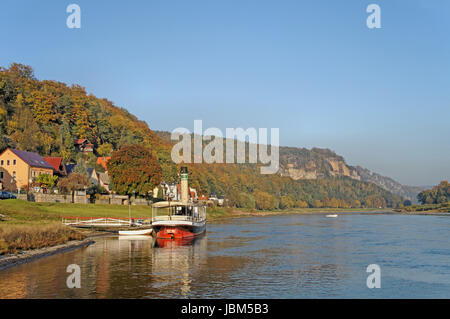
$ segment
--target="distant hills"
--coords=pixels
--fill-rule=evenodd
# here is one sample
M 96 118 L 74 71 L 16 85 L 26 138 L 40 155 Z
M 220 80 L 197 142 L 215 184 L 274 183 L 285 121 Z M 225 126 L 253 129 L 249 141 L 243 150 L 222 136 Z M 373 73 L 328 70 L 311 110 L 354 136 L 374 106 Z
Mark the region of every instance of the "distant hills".
M 139 144 L 150 148 L 158 159 L 163 171 L 163 179 L 169 182 L 176 181 L 179 166 L 171 161 L 170 153 L 172 144 L 169 133 L 152 131 L 146 123 L 110 101 L 87 94 L 83 87 L 76 85 L 69 86 L 60 82 L 36 79 L 31 67 L 19 64 L 13 64 L 8 68 L 0 68 L 0 150 L 10 147 L 36 152 L 44 156 L 62 156 L 66 162 L 75 162 L 84 157 L 74 148 L 73 139 L 86 138 L 94 145 L 94 156 L 107 156 L 124 145 Z M 329 150 L 314 148 L 310 150 L 304 148 L 280 147 L 281 166 L 278 174 L 261 175 L 257 164 L 190 164 L 190 184 L 203 194 L 214 193 L 228 198 L 232 204 L 239 207 L 268 209 L 311 206 L 316 207 L 394 207 L 402 203 L 405 197 L 413 200 L 420 189 L 404 186 L 387 177 L 372 173 L 364 168 L 348 166 L 342 157 Z M 157 118 L 159 110 L 155 110 L 153 117 Z M 96 162 L 88 158 L 89 163 Z M 166 116 L 162 113 L 158 116 Z
M 314 179 L 330 177 L 345 176 L 365 182 L 371 182 L 393 193 L 417 203 L 417 194 L 428 187 L 405 186 L 391 178 L 374 173 L 367 169 L 360 166 L 351 166 L 347 165 L 343 157 L 338 155 L 331 150 L 314 148 L 310 150 L 303 148 L 280 147 L 280 160 L 282 164 L 281 175 L 288 176 L 296 180 L 301 179 Z
M 295 180 L 312 180 L 342 177 L 346 177 L 360 181 L 365 182 L 373 183 L 388 191 L 410 200 L 414 203 L 418 203 L 417 198 L 418 193 L 430 187 L 405 186 L 401 184 L 393 179 L 373 172 L 360 166 L 353 166 L 347 165 L 343 157 L 328 149 L 313 148 L 310 150 L 305 148 L 287 147 L 280 146 L 280 167 L 279 174 L 282 176 L 287 176 Z M 170 138 L 170 133 L 163 131 L 155 131 L 155 133 L 168 143 L 171 143 Z

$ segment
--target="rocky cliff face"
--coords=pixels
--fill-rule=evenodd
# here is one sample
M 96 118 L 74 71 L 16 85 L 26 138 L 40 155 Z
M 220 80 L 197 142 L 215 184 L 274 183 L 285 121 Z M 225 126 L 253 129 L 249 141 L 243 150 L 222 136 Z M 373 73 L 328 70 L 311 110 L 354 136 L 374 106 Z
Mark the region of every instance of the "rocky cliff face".
M 280 174 L 283 176 L 288 176 L 295 180 L 306 179 L 315 179 L 331 177 L 347 177 L 366 182 L 371 182 L 393 193 L 401 196 L 414 202 L 417 202 L 417 194 L 426 187 L 416 187 L 403 185 L 392 179 L 373 172 L 359 166 L 354 167 L 346 164 L 344 158 L 338 155 L 331 150 L 314 148 L 311 150 L 296 148 L 280 147 Z
M 323 149 L 313 148 L 312 150 L 296 148 L 282 147 L 280 149 L 280 174 L 283 176 L 289 176 L 295 180 L 302 179 L 314 179 L 330 177 L 348 176 L 349 177 L 360 180 L 360 177 L 356 169 L 347 165 L 342 157 L 327 149 Z

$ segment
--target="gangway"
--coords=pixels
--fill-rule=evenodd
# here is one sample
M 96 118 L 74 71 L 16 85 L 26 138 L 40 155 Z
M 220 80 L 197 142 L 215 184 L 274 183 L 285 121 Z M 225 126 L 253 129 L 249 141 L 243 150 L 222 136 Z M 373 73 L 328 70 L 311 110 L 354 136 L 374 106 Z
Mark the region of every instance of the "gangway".
M 62 224 L 69 226 L 85 228 L 104 227 L 146 227 L 151 226 L 152 221 L 152 217 L 140 218 L 134 218 L 112 217 L 62 217 Z

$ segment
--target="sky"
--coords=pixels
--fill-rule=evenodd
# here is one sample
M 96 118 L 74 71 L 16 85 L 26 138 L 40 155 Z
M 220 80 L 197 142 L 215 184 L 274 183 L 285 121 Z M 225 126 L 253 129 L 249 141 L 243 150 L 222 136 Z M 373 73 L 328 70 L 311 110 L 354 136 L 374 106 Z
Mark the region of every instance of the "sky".
M 0 5 L 0 66 L 6 67 L 15 62 L 33 66 L 37 79 L 48 79 L 84 86 L 89 93 L 109 99 L 147 122 L 151 129 L 171 131 L 180 126 L 193 130 L 194 120 L 203 120 L 203 127 L 234 128 L 280 128 L 280 145 L 311 148 L 315 147 L 328 148 L 343 156 L 349 165 L 359 165 L 408 185 L 434 185 L 445 179 L 450 179 L 450 62 L 450 2 L 446 0 L 374 0 L 308 1 L 292 0 L 198 0 L 122 1 L 52 0 L 43 1 L 1 0 Z M 66 8 L 73 2 L 81 7 L 81 29 L 68 29 Z M 378 4 L 381 9 L 381 29 L 369 29 L 366 24 L 368 4 Z

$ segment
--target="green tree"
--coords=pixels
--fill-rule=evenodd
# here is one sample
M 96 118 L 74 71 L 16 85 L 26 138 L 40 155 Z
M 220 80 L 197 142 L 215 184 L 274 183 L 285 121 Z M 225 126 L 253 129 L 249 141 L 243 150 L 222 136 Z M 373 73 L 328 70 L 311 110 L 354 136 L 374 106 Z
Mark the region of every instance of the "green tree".
M 353 200 L 351 204 L 351 207 L 354 208 L 360 208 L 361 206 L 361 202 L 358 200 Z
M 417 195 L 417 197 L 420 203 L 425 204 L 441 204 L 450 201 L 450 185 L 448 181 L 441 181 L 440 184 L 434 187 L 430 190 L 426 190 L 421 192 Z
M 314 200 L 312 203 L 312 207 L 316 208 L 320 208 L 324 206 L 323 205 L 322 201 L 318 200 Z
M 251 209 L 255 209 L 256 206 L 254 197 L 252 195 L 245 193 L 240 193 L 239 196 L 239 201 L 237 206 L 241 208 Z
M 269 193 L 257 190 L 258 191 L 255 191 L 253 195 L 255 199 L 255 204 L 257 209 L 262 210 L 271 210 L 277 208 L 278 204 L 278 203 L 275 197 Z
M 74 173 L 82 174 L 86 176 L 88 176 L 88 174 L 86 164 L 84 159 L 83 158 L 83 154 L 80 154 L 80 155 L 77 161 L 77 165 L 75 166 Z
M 157 152 L 158 161 L 161 167 L 162 171 L 162 178 L 165 182 L 170 183 L 175 182 L 177 179 L 177 168 L 176 164 L 172 161 L 170 152 L 166 149 L 162 149 Z M 200 191 L 199 188 L 198 191 Z
M 55 186 L 58 179 L 58 176 L 54 176 L 49 174 L 39 174 L 39 176 L 34 180 L 34 184 L 39 185 L 37 186 L 48 188 L 52 188 Z
M 108 143 L 107 143 L 100 145 L 97 149 L 98 154 L 101 156 L 111 156 L 113 149 L 113 148 L 112 144 Z
M 61 152 L 60 150 L 61 155 L 65 161 L 70 161 L 68 160 L 74 159 L 76 152 L 72 135 L 71 134 L 69 123 L 67 121 L 63 121 L 62 125 L 60 126 L 60 130 L 61 148 Z
M 295 202 L 295 207 L 302 208 L 306 208 L 308 207 L 308 203 L 307 202 L 300 199 Z
M 288 209 L 294 207 L 294 201 L 291 196 L 282 196 L 280 202 L 280 208 L 283 209 Z
M 403 206 L 411 206 L 412 204 L 413 203 L 409 200 L 405 200 L 403 203 Z

